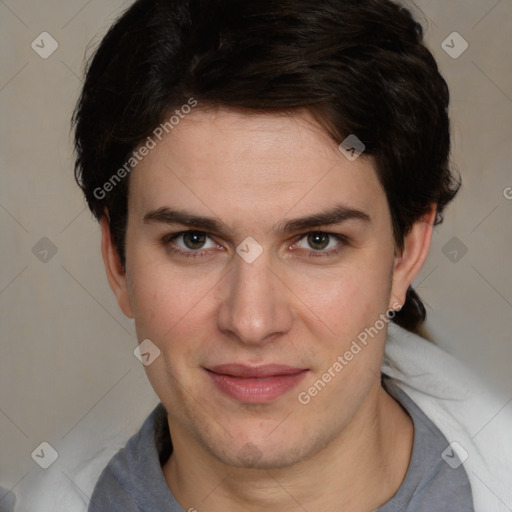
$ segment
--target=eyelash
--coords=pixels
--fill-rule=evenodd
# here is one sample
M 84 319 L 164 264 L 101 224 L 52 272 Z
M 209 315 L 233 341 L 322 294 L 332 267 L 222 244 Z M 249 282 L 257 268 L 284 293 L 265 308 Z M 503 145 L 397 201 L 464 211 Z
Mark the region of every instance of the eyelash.
M 209 250 L 193 250 L 185 251 L 178 248 L 172 243 L 174 240 L 188 233 L 194 233 L 203 234 L 209 237 L 208 233 L 196 230 L 187 230 L 176 233 L 167 235 L 161 241 L 170 253 L 189 258 L 205 257 L 210 255 Z M 308 251 L 307 257 L 328 257 L 337 255 L 342 251 L 343 247 L 350 244 L 350 239 L 345 235 L 322 231 L 311 231 L 301 235 L 297 238 L 295 243 L 297 243 L 306 237 L 310 234 L 319 234 L 326 235 L 335 239 L 339 243 L 336 248 L 325 251 L 320 250 L 314 251 Z

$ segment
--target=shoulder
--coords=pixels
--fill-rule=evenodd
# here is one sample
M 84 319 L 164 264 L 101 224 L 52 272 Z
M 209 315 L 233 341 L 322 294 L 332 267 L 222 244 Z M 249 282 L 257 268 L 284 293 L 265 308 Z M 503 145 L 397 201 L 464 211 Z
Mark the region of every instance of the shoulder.
M 159 404 L 146 419 L 138 432 L 130 438 L 125 447 L 117 452 L 111 459 L 101 474 L 96 484 L 89 508 L 89 512 L 95 512 L 95 509 L 124 512 L 137 512 L 142 509 L 141 502 L 146 488 L 159 474 L 159 457 L 156 444 L 156 435 L 166 417 L 166 413 L 163 405 Z
M 512 457 L 512 399 L 494 391 L 481 378 L 452 356 L 430 342 L 395 325 L 390 325 L 382 371 L 386 375 L 411 398 L 448 440 L 447 451 L 454 450 L 463 462 L 471 484 L 476 511 L 495 512 L 507 510 L 503 503 L 512 504 L 512 468 L 510 464 Z

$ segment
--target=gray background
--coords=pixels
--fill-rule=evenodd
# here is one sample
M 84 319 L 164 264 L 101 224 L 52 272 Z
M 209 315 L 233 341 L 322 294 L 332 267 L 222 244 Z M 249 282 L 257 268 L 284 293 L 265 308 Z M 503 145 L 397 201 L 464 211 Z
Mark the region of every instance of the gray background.
M 117 15 L 132 2 L 117 0 L 48 0 L 0 0 L 0 98 L 1 120 L 0 149 L 0 315 L 1 337 L 0 376 L 0 485 L 19 493 L 42 471 L 30 455 L 44 440 L 58 450 L 71 440 L 80 445 L 81 429 L 95 427 L 98 440 L 121 429 L 135 431 L 157 401 L 133 352 L 136 345 L 133 323 L 121 314 L 107 284 L 100 254 L 99 228 L 88 211 L 73 178 L 73 161 L 69 121 L 81 84 L 85 58 Z M 436 229 L 430 256 L 415 284 L 428 309 L 427 336 L 464 361 L 512 398 L 511 344 L 512 316 L 512 126 L 512 0 L 423 0 L 411 5 L 426 27 L 427 39 L 449 84 L 452 96 L 453 160 L 463 177 L 463 189 L 447 211 L 445 223 Z M 30 45 L 45 30 L 58 42 L 58 49 L 45 60 Z M 456 30 L 470 46 L 459 58 L 452 58 L 442 46 L 453 46 L 452 53 L 461 47 L 456 38 L 446 38 Z

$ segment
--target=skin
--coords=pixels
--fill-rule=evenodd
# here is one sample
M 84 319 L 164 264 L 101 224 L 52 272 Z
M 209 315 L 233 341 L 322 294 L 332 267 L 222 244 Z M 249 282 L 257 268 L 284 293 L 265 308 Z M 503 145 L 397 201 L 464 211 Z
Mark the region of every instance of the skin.
M 195 110 L 168 134 L 132 172 L 130 177 L 129 212 L 126 238 L 126 273 L 110 238 L 107 216 L 102 219 L 102 250 L 108 280 L 123 312 L 135 320 L 138 340 L 150 339 L 162 353 L 146 370 L 150 383 L 166 408 L 174 450 L 162 470 L 171 491 L 185 510 L 297 511 L 302 510 L 370 512 L 390 499 L 402 484 L 410 459 L 414 433 L 412 421 L 402 407 L 381 388 L 380 375 L 387 325 L 305 406 L 297 400 L 298 392 L 309 390 L 366 327 L 373 326 L 382 314 L 404 303 L 407 289 L 422 266 L 430 245 L 435 209 L 415 224 L 404 241 L 404 251 L 395 250 L 389 206 L 370 157 L 349 161 L 307 111 L 290 114 L 254 114 L 221 108 Z M 263 364 L 280 363 L 309 370 L 297 387 L 268 403 L 243 403 L 219 392 L 203 368 L 225 363 Z M 200 227 L 143 220 L 147 213 L 165 207 L 219 220 L 227 229 L 209 232 L 200 251 L 184 236 L 170 241 L 164 237 Z M 341 204 L 365 213 L 370 221 L 353 218 L 334 225 L 318 225 L 311 229 L 282 233 L 277 228 L 285 222 L 324 211 Z M 254 238 L 264 251 L 252 264 L 243 260 L 235 250 L 248 236 Z M 315 230 L 349 237 L 345 244 L 327 236 L 327 247 L 311 244 L 307 234 Z M 203 254 L 192 258 L 169 250 L 173 248 Z M 336 254 L 324 254 L 331 249 L 340 249 Z

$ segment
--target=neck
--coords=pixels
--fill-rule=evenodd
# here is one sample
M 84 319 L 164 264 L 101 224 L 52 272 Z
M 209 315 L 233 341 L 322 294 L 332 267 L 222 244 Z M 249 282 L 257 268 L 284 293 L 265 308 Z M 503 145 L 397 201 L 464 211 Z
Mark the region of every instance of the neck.
M 170 423 L 173 443 L 173 453 L 163 468 L 164 476 L 175 498 L 186 509 L 206 509 L 210 512 L 233 511 L 255 512 L 301 509 L 333 512 L 346 509 L 356 512 L 368 512 L 374 510 L 389 500 L 396 492 L 403 481 L 410 461 L 414 432 L 412 420 L 397 402 L 381 388 L 379 383 L 345 429 L 332 441 L 312 457 L 290 467 L 275 469 L 250 469 L 227 466 L 214 457 L 186 433 Z

